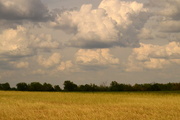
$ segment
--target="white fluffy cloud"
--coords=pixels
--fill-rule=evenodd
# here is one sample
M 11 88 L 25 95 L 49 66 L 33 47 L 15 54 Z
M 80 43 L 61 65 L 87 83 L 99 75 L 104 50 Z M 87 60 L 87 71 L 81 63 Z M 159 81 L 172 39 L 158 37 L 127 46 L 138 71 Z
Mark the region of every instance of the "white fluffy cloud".
M 41 34 L 37 35 L 31 35 L 29 36 L 30 38 L 31 43 L 30 41 L 30 47 L 35 48 L 33 49 L 38 49 L 47 50 L 56 49 L 61 47 L 61 43 L 53 39 L 51 35 L 49 34 Z
M 47 58 L 43 57 L 44 56 L 39 56 L 38 59 L 38 63 L 42 66 L 48 68 L 56 65 L 60 63 L 62 56 L 58 53 L 53 53 L 52 55 Z
M 51 35 L 42 34 L 38 35 L 34 35 L 29 33 L 27 29 L 21 26 L 19 26 L 15 29 L 7 29 L 3 31 L 0 35 L 0 55 L 8 56 L 13 57 L 19 56 L 24 57 L 22 56 L 27 56 L 35 54 L 36 51 L 40 49 L 43 50 L 48 50 L 58 48 L 60 47 L 60 43 L 57 42 L 52 39 Z
M 64 61 L 66 62 L 62 61 L 61 63 L 57 68 L 58 71 L 62 71 L 70 69 L 72 66 L 73 68 L 73 63 L 70 61 Z
M 1 69 L 12 69 L 16 68 L 18 69 L 23 68 L 27 68 L 29 67 L 29 63 L 24 61 L 26 59 L 24 58 L 29 58 L 36 55 L 40 53 L 50 52 L 50 51 L 55 49 L 60 48 L 60 43 L 52 39 L 51 35 L 46 34 L 42 34 L 36 35 L 29 32 L 26 28 L 21 26 L 17 26 L 17 28 L 13 29 L 11 28 L 3 30 L 0 34 L 0 63 Z
M 88 50 L 84 49 L 80 49 L 75 55 L 76 61 L 77 64 L 82 65 L 86 65 L 84 66 L 89 65 L 89 66 L 94 65 L 98 65 L 96 66 L 100 65 L 105 66 L 116 64 L 115 65 L 119 64 L 119 59 L 115 57 L 109 53 L 109 49 L 99 49 L 95 50 L 87 49 Z
M 26 37 L 27 33 L 26 35 L 26 29 L 20 26 L 18 26 L 17 29 L 8 29 L 3 31 L 0 35 L 0 54 L 10 55 L 14 56 L 12 55 L 22 56 L 20 55 L 24 56 L 32 54 L 33 50 L 28 47 L 29 43 L 29 42 Z
M 139 3 L 135 1 L 131 2 L 127 2 L 119 0 L 104 0 L 100 3 L 99 8 L 100 8 L 105 10 L 108 15 L 108 17 L 109 17 L 116 21 L 118 25 L 120 25 L 124 27 L 126 27 L 131 24 L 132 24 L 133 21 L 129 18 L 132 17 L 130 16 L 137 15 L 142 12 L 147 11 L 143 8 L 143 4 L 141 3 Z
M 134 48 L 132 53 L 129 57 L 128 60 L 127 71 L 134 71 L 146 69 L 162 69 L 175 64 L 180 65 L 180 43 L 178 42 L 172 42 L 168 44 L 163 46 L 148 44 L 141 44 L 141 47 L 139 48 Z
M 141 14 L 146 12 L 146 9 L 143 8 L 143 4 L 142 3 L 134 2 L 128 2 L 116 0 L 103 0 L 97 9 L 93 9 L 91 5 L 82 5 L 79 11 L 66 11 L 58 15 L 55 22 L 51 22 L 51 26 L 58 28 L 65 30 L 65 31 L 73 33 L 74 35 L 71 39 L 68 45 L 83 48 L 106 48 L 114 46 L 128 46 L 132 47 L 140 45 L 139 44 L 137 37 L 138 30 L 142 27 L 147 18 L 145 14 Z

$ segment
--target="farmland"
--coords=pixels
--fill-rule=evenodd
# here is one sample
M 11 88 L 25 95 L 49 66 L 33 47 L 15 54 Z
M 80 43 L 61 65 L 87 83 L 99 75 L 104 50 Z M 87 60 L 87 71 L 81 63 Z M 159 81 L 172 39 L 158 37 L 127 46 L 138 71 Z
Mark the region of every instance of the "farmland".
M 29 92 L 7 91 L 0 91 L 0 120 L 150 120 L 154 119 L 155 120 L 180 120 L 180 92 L 93 92 L 33 92 Z

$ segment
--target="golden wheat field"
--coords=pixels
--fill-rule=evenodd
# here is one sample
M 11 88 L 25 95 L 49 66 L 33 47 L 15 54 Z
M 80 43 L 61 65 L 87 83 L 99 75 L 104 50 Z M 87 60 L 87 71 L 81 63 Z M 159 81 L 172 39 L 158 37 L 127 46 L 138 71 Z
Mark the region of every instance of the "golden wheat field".
M 5 91 L 0 91 L 0 120 L 180 120 L 180 92 L 99 92 L 95 93 L 63 92 L 27 92 Z

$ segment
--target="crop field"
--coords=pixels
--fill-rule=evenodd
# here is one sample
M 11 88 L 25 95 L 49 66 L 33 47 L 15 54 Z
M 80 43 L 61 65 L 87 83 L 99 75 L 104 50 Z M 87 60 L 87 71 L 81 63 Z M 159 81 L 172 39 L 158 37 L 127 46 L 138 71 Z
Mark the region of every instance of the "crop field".
M 96 92 L 92 93 L 92 92 L 87 93 L 79 92 L 27 92 L 5 91 L 0 91 L 0 120 L 180 120 L 180 92 Z

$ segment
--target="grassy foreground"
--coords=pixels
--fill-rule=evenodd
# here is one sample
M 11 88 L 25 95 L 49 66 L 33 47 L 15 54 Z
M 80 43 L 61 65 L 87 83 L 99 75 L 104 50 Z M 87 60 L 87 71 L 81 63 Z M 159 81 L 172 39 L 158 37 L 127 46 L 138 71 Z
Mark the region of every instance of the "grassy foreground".
M 180 92 L 124 92 L 112 93 L 114 92 L 106 93 L 81 93 L 51 92 L 53 93 L 47 92 L 22 92 L 0 91 L 0 120 L 180 120 Z

